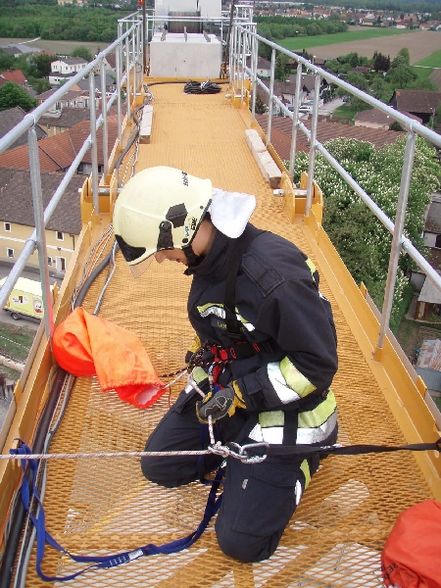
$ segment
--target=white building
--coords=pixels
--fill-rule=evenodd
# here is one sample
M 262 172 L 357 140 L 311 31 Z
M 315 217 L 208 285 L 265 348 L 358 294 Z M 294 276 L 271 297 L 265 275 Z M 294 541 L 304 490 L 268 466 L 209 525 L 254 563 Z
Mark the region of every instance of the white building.
M 49 76 L 49 83 L 52 85 L 60 85 L 64 81 L 74 75 L 82 69 L 87 66 L 87 62 L 85 59 L 78 57 L 61 57 L 55 61 L 51 62 L 51 73 Z

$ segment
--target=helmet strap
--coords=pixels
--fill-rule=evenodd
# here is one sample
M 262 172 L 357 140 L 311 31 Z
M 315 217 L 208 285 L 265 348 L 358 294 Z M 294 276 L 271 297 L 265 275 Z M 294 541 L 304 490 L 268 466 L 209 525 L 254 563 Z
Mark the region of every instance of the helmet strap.
M 187 246 L 182 248 L 182 250 L 184 253 L 187 259 L 188 265 L 188 267 L 193 267 L 199 264 L 203 258 L 203 256 L 197 255 L 195 254 L 191 244 Z

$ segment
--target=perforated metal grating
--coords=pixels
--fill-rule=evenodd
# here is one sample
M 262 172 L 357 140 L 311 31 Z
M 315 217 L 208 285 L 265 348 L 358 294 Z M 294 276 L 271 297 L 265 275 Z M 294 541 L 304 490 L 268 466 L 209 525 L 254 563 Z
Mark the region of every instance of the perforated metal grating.
M 378 553 L 397 515 L 405 508 L 431 495 L 412 455 L 400 453 L 392 455 L 328 458 L 312 481 L 273 558 L 255 565 L 241 564 L 226 557 L 218 549 L 212 524 L 193 548 L 176 555 L 144 558 L 118 568 L 89 573 L 72 582 L 72 586 L 167 587 L 320 587 L 370 588 L 382 586 Z M 200 523 L 208 489 L 196 483 L 178 489 L 164 489 L 144 480 L 136 459 L 48 462 L 48 483 L 45 501 L 48 528 L 63 546 L 75 553 L 106 553 L 135 548 L 150 542 L 163 542 L 186 535 Z M 314 258 L 303 222 L 290 224 L 283 213 L 281 199 L 275 198 L 261 176 L 244 140 L 244 122 L 239 111 L 231 108 L 224 95 L 185 96 L 181 85 L 153 85 L 154 119 L 151 145 L 141 145 L 137 169 L 160 164 L 182 167 L 190 173 L 211 178 L 215 186 L 256 194 L 259 203 L 252 222 L 294 241 Z M 151 271 L 135 282 L 119 257 L 118 267 L 104 300 L 100 315 L 135 332 L 145 344 L 158 373 L 171 372 L 183 366 L 183 355 L 193 336 L 186 317 L 186 298 L 190 281 L 174 263 L 152 264 Z M 167 396 L 151 409 L 140 411 L 122 403 L 114 393 L 102 394 L 94 380 L 79 379 L 75 384 L 67 412 L 49 452 L 143 450 L 145 440 L 169 405 Z M 341 311 L 337 285 L 322 278 L 321 287 L 333 306 L 338 333 L 340 365 L 333 387 L 340 405 L 340 443 L 404 443 L 404 439 Z M 48 552 L 44 566 L 47 574 L 67 574 L 75 568 L 66 558 Z M 101 276 L 91 288 L 84 307 L 92 311 L 105 277 Z M 32 570 L 28 573 L 27 586 L 43 586 Z M 180 390 L 175 385 L 172 396 Z

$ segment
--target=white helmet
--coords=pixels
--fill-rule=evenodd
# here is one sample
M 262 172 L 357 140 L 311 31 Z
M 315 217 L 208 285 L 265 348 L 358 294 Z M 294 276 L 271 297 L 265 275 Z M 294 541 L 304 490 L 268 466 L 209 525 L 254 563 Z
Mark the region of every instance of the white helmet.
M 124 257 L 131 266 L 136 266 L 160 250 L 189 247 L 196 232 L 211 202 L 212 194 L 212 184 L 210 180 L 194 177 L 179 169 L 163 166 L 158 166 L 145 169 L 131 178 L 125 185 L 116 201 L 113 216 L 114 233 Z

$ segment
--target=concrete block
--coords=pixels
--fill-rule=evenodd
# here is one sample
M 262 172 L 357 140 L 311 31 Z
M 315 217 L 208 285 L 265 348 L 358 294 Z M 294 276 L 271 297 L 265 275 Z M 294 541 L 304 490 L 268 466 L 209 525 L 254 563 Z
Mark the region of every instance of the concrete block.
M 262 140 L 259 135 L 255 129 L 245 129 L 246 140 L 248 145 L 252 152 L 262 152 L 267 150 Z
M 143 111 L 140 124 L 139 137 L 139 142 L 145 144 L 150 143 L 151 133 L 152 133 L 153 113 L 153 105 L 147 105 L 143 107 Z

